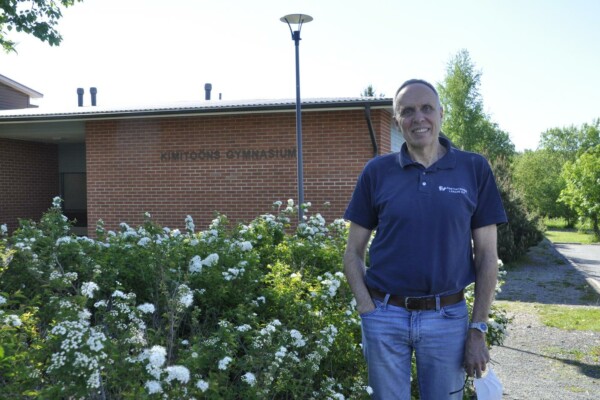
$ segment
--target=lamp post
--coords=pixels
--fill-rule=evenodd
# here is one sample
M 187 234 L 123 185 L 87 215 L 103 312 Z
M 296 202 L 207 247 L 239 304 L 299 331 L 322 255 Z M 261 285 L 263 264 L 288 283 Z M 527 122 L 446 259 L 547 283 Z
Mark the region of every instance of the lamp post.
M 303 171 L 302 129 L 301 110 L 300 84 L 299 61 L 299 50 L 300 32 L 303 24 L 314 20 L 311 16 L 303 14 L 289 14 L 279 19 L 289 26 L 293 41 L 295 42 L 295 61 L 296 83 L 296 131 L 297 153 L 297 175 L 298 197 L 298 213 L 299 223 L 303 222 L 303 211 L 302 206 L 304 202 Z M 297 25 L 295 31 L 291 26 L 292 24 Z

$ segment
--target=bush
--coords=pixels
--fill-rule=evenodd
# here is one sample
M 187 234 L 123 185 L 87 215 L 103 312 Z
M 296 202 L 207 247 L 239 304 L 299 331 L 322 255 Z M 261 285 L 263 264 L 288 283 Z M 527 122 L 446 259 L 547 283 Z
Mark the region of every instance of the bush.
M 508 223 L 501 225 L 498 229 L 498 255 L 501 260 L 508 263 L 517 260 L 526 254 L 529 248 L 538 244 L 543 238 L 543 221 L 538 215 L 533 212 L 528 211 L 525 205 L 512 184 L 509 168 L 509 163 L 504 158 L 496 158 L 491 163 L 497 182 L 498 187 L 508 219 Z
M 327 225 L 319 214 L 310 216 L 290 235 L 290 218 L 297 211 L 291 202 L 275 215 L 262 215 L 247 225 L 230 226 L 225 216 L 217 216 L 206 231 L 196 232 L 191 216 L 186 219 L 186 232 L 159 227 L 147 214 L 145 224 L 135 229 L 122 222 L 118 232 L 106 231 L 99 221 L 96 240 L 69 235 L 70 225 L 60 210 L 60 199 L 55 199 L 53 206 L 38 223 L 24 220 L 11 237 L 0 231 L 0 384 L 3 398 L 150 399 L 154 398 L 219 399 L 368 399 L 365 365 L 360 348 L 360 322 L 354 308 L 354 300 L 341 272 L 347 227 L 341 219 Z M 490 344 L 501 343 L 508 320 L 500 309 L 491 314 Z

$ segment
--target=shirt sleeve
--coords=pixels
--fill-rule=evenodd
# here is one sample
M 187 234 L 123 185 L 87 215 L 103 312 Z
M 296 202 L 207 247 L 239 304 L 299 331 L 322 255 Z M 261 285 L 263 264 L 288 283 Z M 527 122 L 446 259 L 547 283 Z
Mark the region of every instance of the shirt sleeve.
M 368 163 L 359 177 L 349 204 L 344 214 L 344 219 L 351 221 L 367 229 L 372 230 L 376 228 L 378 224 L 378 216 L 373 203 L 374 193 L 374 186 L 370 174 L 371 169 Z

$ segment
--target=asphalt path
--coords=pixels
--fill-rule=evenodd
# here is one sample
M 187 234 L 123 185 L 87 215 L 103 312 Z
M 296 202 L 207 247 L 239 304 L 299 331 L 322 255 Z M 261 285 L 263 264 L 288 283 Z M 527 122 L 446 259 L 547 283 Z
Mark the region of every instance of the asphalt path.
M 578 270 L 583 274 L 589 284 L 600 294 L 600 244 L 579 244 L 553 243 L 553 245 L 558 252 L 564 257 Z

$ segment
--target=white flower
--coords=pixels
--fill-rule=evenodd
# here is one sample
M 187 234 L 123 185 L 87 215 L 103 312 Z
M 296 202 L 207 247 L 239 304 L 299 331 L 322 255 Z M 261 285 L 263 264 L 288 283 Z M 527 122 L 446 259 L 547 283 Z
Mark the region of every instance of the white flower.
M 127 299 L 127 297 L 123 292 L 119 290 L 115 290 L 112 295 L 112 297 L 120 298 L 125 299 Z
M 148 245 L 151 241 L 152 240 L 148 237 L 143 237 L 136 243 L 140 246 L 144 247 Z
M 166 350 L 165 348 L 161 346 L 155 345 L 150 349 L 149 354 L 150 352 L 148 359 L 151 365 L 158 367 L 160 367 L 165 363 L 166 359 Z
M 106 337 L 104 333 L 92 330 L 88 339 L 87 342 L 86 342 L 90 349 L 97 352 L 103 349 L 105 347 L 104 346 L 103 342 L 106 341 Z
M 196 387 L 200 389 L 203 393 L 204 392 L 208 389 L 209 385 L 208 382 L 205 381 L 201 379 L 196 383 Z
M 218 368 L 221 370 L 226 370 L 229 364 L 231 363 L 232 359 L 231 357 L 227 356 L 225 357 L 219 361 Z
M 214 265 L 218 262 L 219 258 L 218 254 L 214 253 L 209 255 L 202 261 L 202 264 L 209 267 Z
M 4 297 L 0 295 L 0 305 L 5 304 L 7 301 L 8 300 Z
M 237 244 L 242 251 L 248 251 L 252 249 L 253 248 L 252 244 L 248 241 L 238 242 Z
M 84 282 L 82 285 L 81 289 L 81 293 L 85 296 L 89 298 L 93 298 L 94 292 L 95 291 L 99 289 L 98 285 L 96 283 L 92 282 Z
M 72 241 L 71 237 L 65 236 L 66 237 L 62 237 L 56 240 L 56 246 L 58 246 L 62 244 L 63 243 L 67 244 L 72 242 Z
M 188 214 L 185 220 L 186 225 L 186 229 L 191 233 L 193 233 L 195 228 L 194 221 L 193 223 L 193 218 L 189 215 Z
M 147 381 L 144 386 L 145 386 L 149 393 L 149 394 L 162 393 L 163 391 L 160 382 L 156 381 Z
M 6 235 L 8 231 L 7 224 L 4 224 L 0 225 L 0 235 Z
M 182 283 L 177 290 L 179 294 L 179 303 L 183 305 L 185 307 L 190 307 L 193 302 L 193 293 L 190 288 L 186 285 Z
M 103 307 L 107 307 L 108 305 L 107 301 L 105 300 L 101 300 L 97 302 L 94 305 L 95 308 Z
M 62 201 L 60 197 L 58 196 L 57 196 L 53 198 L 52 203 L 53 207 L 56 208 L 60 208 L 61 206 L 61 201 Z
M 373 394 L 373 390 L 370 386 L 366 386 L 365 391 L 366 389 L 367 394 L 371 395 Z
M 248 385 L 253 386 L 254 386 L 256 382 L 256 378 L 255 375 L 250 372 L 248 372 L 242 376 L 242 380 L 246 382 Z
M 192 273 L 197 273 L 201 272 L 203 263 L 201 258 L 199 257 L 201 256 L 195 255 L 191 260 L 189 264 L 189 271 Z
M 306 342 L 303 338 L 302 334 L 297 330 L 294 329 L 290 331 L 290 335 L 294 340 L 294 346 L 298 347 L 302 347 L 305 346 Z
M 170 382 L 173 380 L 177 380 L 184 384 L 188 382 L 190 378 L 190 372 L 185 366 L 170 366 L 165 369 L 167 373 L 166 382 Z
M 251 326 L 247 324 L 243 324 L 245 325 L 241 325 L 237 327 L 236 326 L 236 330 L 240 332 L 245 332 L 250 330 L 251 328 Z
M 142 304 L 137 307 L 142 313 L 147 314 L 151 314 L 155 312 L 155 307 L 153 304 L 149 303 L 146 303 Z
M 22 325 L 22 322 L 18 316 L 13 314 L 9 314 L 11 315 L 7 315 L 4 320 L 4 324 L 9 326 L 12 325 L 13 327 L 17 327 Z
M 279 350 L 275 353 L 275 357 L 278 359 L 282 359 L 287 353 L 287 349 L 283 346 L 279 348 Z

